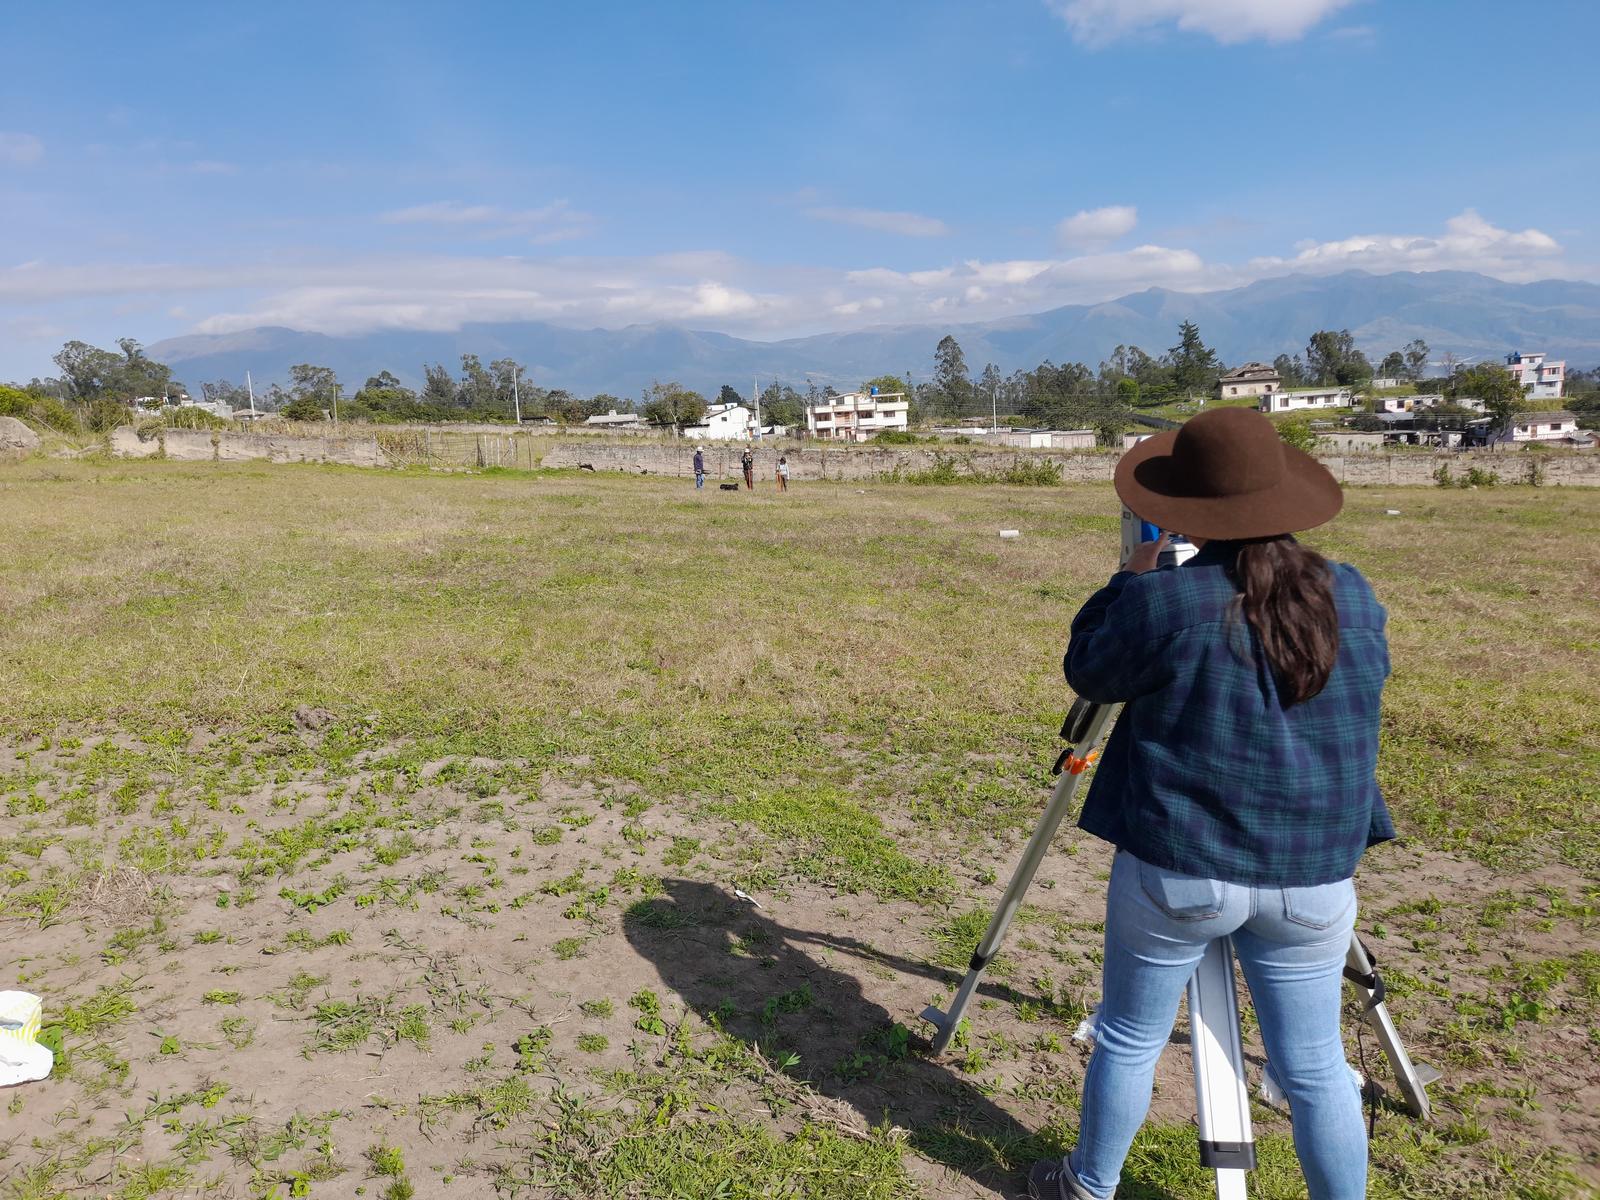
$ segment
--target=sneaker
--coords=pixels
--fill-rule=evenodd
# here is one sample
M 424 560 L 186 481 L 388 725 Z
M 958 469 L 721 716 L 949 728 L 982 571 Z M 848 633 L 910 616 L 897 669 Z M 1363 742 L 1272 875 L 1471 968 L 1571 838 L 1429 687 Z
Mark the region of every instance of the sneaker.
M 1034 1200 L 1111 1200 L 1095 1196 L 1082 1185 L 1068 1165 L 1066 1159 L 1062 1158 L 1037 1161 L 1031 1169 L 1029 1176 L 1029 1196 Z

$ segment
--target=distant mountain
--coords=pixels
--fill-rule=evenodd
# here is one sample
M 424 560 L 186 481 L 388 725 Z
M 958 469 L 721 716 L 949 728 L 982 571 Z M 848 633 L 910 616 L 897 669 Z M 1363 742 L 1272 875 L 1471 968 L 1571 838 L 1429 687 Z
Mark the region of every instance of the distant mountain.
M 289 366 L 303 362 L 332 367 L 351 389 L 385 368 L 415 387 L 425 361 L 457 367 L 461 353 L 477 353 L 485 363 L 508 355 L 527 365 L 532 382 L 585 395 L 601 392 L 633 397 L 654 379 L 672 380 L 711 394 L 724 382 L 746 392 L 754 375 L 803 385 L 808 374 L 820 384 L 849 387 L 880 373 L 929 372 L 934 345 L 946 332 L 956 335 L 974 372 L 991 360 L 1007 373 L 1045 361 L 1100 363 L 1117 344 L 1138 345 L 1155 355 L 1174 343 L 1180 321 L 1195 320 L 1206 340 L 1230 364 L 1302 351 L 1312 331 L 1347 328 L 1374 359 L 1418 336 L 1438 355 L 1448 350 L 1464 358 L 1493 358 L 1513 349 L 1542 350 L 1584 368 L 1600 362 L 1600 285 L 1554 279 L 1518 285 L 1467 272 L 1376 274 L 1354 271 L 1331 276 L 1290 275 L 1212 293 L 1182 293 L 1154 288 L 1100 304 L 1071 306 L 986 323 L 882 327 L 766 342 L 658 323 L 615 330 L 566 328 L 541 322 L 467 324 L 455 332 L 382 331 L 341 338 L 271 326 L 223 335 L 189 335 L 156 343 L 148 349 L 193 389 L 204 379 L 243 381 L 247 369 L 258 385 L 287 381 Z

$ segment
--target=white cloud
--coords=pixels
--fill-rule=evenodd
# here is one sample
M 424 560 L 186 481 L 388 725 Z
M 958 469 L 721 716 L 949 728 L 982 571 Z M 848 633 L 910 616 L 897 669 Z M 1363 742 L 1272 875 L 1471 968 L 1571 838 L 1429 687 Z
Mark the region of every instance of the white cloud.
M 1257 258 L 1248 265 L 1256 274 L 1284 270 L 1307 273 L 1324 273 L 1356 268 L 1380 272 L 1399 270 L 1471 270 L 1513 281 L 1526 281 L 1548 275 L 1563 250 L 1553 237 L 1532 227 L 1519 232 L 1498 228 L 1471 208 L 1446 221 L 1442 235 L 1407 235 L 1385 234 L 1358 235 L 1333 241 L 1300 243 L 1294 256 Z
M 1109 244 L 1131 232 L 1137 226 L 1137 209 L 1132 206 L 1119 205 L 1081 211 L 1062 220 L 1057 227 L 1058 240 L 1064 247 L 1097 247 Z
M 512 209 L 491 205 L 467 205 L 452 201 L 440 201 L 413 206 L 380 214 L 378 220 L 383 223 L 397 225 L 437 225 L 455 228 L 475 227 L 489 237 L 528 236 L 534 244 L 549 244 L 581 237 L 591 232 L 596 222 L 591 214 L 576 209 L 563 199 L 532 209 Z
M 36 164 L 44 155 L 44 147 L 42 141 L 35 135 L 25 133 L 0 131 L 0 165 L 29 166 Z
M 873 265 L 851 270 L 754 262 L 712 249 L 640 257 L 447 255 L 317 256 L 192 264 L 88 263 L 61 266 L 40 259 L 0 269 L 0 323 L 9 317 L 57 320 L 50 307 L 94 301 L 165 312 L 174 306 L 205 317 L 195 325 L 200 332 L 229 332 L 260 325 L 280 325 L 338 335 L 384 328 L 446 330 L 481 321 L 547 320 L 569 325 L 614 327 L 665 320 L 759 336 L 784 336 L 881 323 L 986 320 L 1072 303 L 1095 303 L 1151 287 L 1198 291 L 1237 286 L 1265 277 L 1350 270 L 1474 270 L 1509 280 L 1583 274 L 1564 262 L 1562 246 L 1539 229 L 1506 230 L 1470 210 L 1448 220 L 1440 232 L 1420 235 L 1364 235 L 1302 244 L 1286 255 L 1233 263 L 1208 261 L 1191 248 L 1155 244 L 1045 258 L 967 259 L 908 270 Z
M 952 231 L 944 221 L 917 213 L 841 207 L 814 207 L 806 210 L 806 215 L 814 219 L 864 228 L 874 231 L 912 237 L 945 237 Z
M 1208 35 L 1225 46 L 1258 39 L 1273 42 L 1295 41 L 1330 14 L 1350 4 L 1353 0 L 1045 0 L 1066 24 L 1076 42 L 1096 49 L 1122 38 L 1166 25 L 1174 25 L 1180 30 Z

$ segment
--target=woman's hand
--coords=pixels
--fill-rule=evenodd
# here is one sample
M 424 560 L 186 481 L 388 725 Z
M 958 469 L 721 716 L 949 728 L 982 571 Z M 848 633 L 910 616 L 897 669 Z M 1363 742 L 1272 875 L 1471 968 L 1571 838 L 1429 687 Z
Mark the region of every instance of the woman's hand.
M 1169 546 L 1170 534 L 1164 529 L 1156 541 L 1143 543 L 1131 554 L 1123 569 L 1140 575 L 1157 567 L 1161 552 Z

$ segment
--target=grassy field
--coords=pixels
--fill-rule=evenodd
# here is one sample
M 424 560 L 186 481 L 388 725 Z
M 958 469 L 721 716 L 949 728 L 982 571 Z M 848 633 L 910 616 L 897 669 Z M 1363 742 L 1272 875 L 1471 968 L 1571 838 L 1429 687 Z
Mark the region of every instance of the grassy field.
M 1071 613 L 1112 568 L 1118 525 L 1109 487 L 796 486 L 786 495 L 697 493 L 682 482 L 579 474 L 378 472 L 312 466 L 31 462 L 0 466 L 0 805 L 0 914 L 11 985 L 41 993 L 60 1058 L 53 1078 L 0 1094 L 0 1198 L 171 1196 L 987 1197 L 1016 1195 L 1028 1161 L 1071 1145 L 1085 1054 L 1070 1035 L 1095 998 L 1107 846 L 1065 832 L 955 1052 L 929 1058 L 916 1013 L 947 996 L 1043 802 L 1066 694 L 1058 666 Z M 1351 491 L 1345 513 L 1316 542 L 1367 571 L 1391 612 L 1393 656 L 1381 770 L 1404 840 L 1369 854 L 1360 878 L 1364 917 L 1411 1054 L 1443 1068 L 1431 1127 L 1386 1109 L 1374 1139 L 1373 1197 L 1575 1197 L 1600 1180 L 1600 704 L 1600 497 L 1575 490 Z M 1152 1122 L 1135 1147 L 1123 1195 L 1184 1200 L 1210 1194 L 1195 1158 L 1187 1053 L 1164 1058 Z M 1260 1108 L 1257 1197 L 1302 1196 L 1283 1117 Z M 1374 1045 L 1350 1045 L 1382 1077 Z

